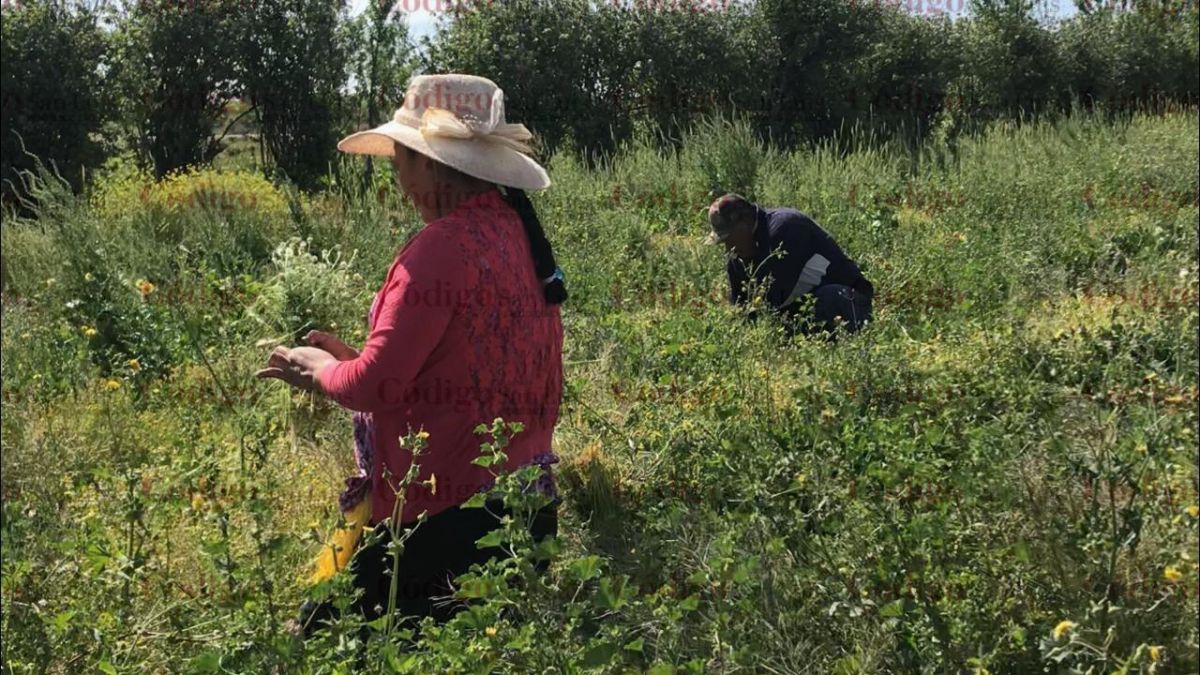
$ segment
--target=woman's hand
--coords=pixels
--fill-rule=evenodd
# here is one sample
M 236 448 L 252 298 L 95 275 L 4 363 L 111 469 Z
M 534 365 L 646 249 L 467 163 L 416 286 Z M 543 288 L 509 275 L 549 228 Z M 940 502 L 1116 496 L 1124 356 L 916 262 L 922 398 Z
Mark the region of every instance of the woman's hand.
M 340 361 L 351 360 L 358 357 L 359 352 L 346 344 L 332 334 L 317 330 L 313 330 L 305 335 L 304 341 L 313 347 L 324 350 Z
M 279 345 L 269 356 L 267 367 L 256 372 L 254 377 L 279 379 L 297 388 L 310 391 L 318 388 L 319 373 L 325 368 L 335 364 L 338 360 L 334 355 L 324 350 L 313 347 L 299 347 L 290 349 Z

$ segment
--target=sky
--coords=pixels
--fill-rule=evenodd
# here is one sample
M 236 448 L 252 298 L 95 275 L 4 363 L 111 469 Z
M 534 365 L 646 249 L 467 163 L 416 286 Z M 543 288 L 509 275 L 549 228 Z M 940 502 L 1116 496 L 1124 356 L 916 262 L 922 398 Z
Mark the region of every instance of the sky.
M 418 39 L 432 35 L 436 27 L 436 18 L 434 14 L 424 9 L 418 9 L 417 11 L 406 13 L 410 36 L 414 39 Z M 365 3 L 365 0 L 359 0 L 361 1 Z
M 394 0 L 398 10 L 403 12 L 407 20 L 410 38 L 415 40 L 432 35 L 436 27 L 436 13 L 426 8 L 437 8 L 439 0 Z M 351 14 L 358 15 L 367 6 L 367 0 L 351 0 Z M 440 0 L 444 5 L 448 0 Z

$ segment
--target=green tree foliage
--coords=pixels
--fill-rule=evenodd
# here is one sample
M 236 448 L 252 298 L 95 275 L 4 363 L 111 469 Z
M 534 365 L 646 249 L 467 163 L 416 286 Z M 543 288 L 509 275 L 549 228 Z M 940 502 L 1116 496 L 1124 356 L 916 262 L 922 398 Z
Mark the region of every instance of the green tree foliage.
M 402 101 L 407 83 L 416 65 L 408 38 L 408 27 L 401 12 L 393 11 L 394 5 L 388 0 L 370 0 L 364 12 L 345 23 L 343 41 L 349 46 L 348 64 L 351 81 L 351 90 L 347 101 L 350 119 L 355 127 L 372 127 L 389 118 Z M 366 179 L 370 182 L 371 158 L 367 158 Z
M 441 27 L 429 50 L 424 67 L 427 72 L 467 72 L 492 78 L 506 91 L 506 114 L 538 131 L 545 148 L 550 151 L 572 138 L 583 149 L 611 148 L 631 131 L 629 74 L 634 65 L 628 58 L 621 10 L 605 3 L 593 8 L 587 0 L 498 0 L 483 4 L 455 5 L 453 21 Z
M 762 83 L 743 75 L 752 72 L 763 72 L 770 58 L 752 45 L 766 38 L 751 13 L 742 6 L 733 6 L 725 10 L 715 7 L 701 11 L 645 11 L 634 6 L 617 14 L 626 27 L 618 33 L 627 37 L 623 48 L 634 51 L 625 60 L 633 62 L 629 85 L 634 97 L 628 111 L 644 118 L 657 131 L 675 139 L 693 116 L 716 108 L 737 110 L 754 114 L 762 108 Z
M 243 18 L 237 27 L 239 76 L 245 94 L 257 106 L 266 155 L 272 159 L 279 172 L 302 187 L 314 187 L 327 172 L 336 147 L 342 87 L 346 76 L 347 48 L 339 38 L 339 23 L 345 20 L 345 3 L 339 0 L 254 0 L 243 4 Z
M 1058 71 L 1057 56 L 1051 34 L 1040 26 L 1032 15 L 1033 3 L 1028 0 L 979 0 L 972 5 L 975 18 L 964 26 L 966 73 L 970 83 L 966 89 L 967 94 L 979 111 L 988 116 L 1034 114 L 1047 110 L 1055 98 L 1057 88 L 1056 75 Z
M 256 115 L 262 154 L 279 176 L 311 189 L 326 177 L 338 137 L 349 129 L 380 123 L 401 103 L 405 83 L 414 72 L 469 72 L 492 78 L 508 93 L 508 116 L 532 127 L 546 153 L 571 146 L 590 158 L 611 154 L 641 127 L 659 142 L 678 143 L 702 116 L 712 113 L 743 116 L 759 138 L 787 147 L 829 138 L 850 126 L 871 131 L 875 139 L 937 132 L 948 140 L 975 122 L 1005 117 L 1060 114 L 1079 104 L 1116 112 L 1197 100 L 1200 95 L 1200 24 L 1195 0 L 1081 0 L 1077 16 L 1051 23 L 1037 17 L 1031 0 L 973 0 L 968 15 L 951 20 L 893 0 L 759 0 L 747 2 L 712 0 L 504 0 L 423 3 L 446 13 L 418 60 L 411 51 L 401 7 L 375 0 L 351 18 L 345 0 L 138 0 L 115 13 L 110 52 L 92 14 L 63 0 L 38 0 L 4 9 L 4 173 L 24 160 L 14 141 L 20 133 L 34 153 L 53 159 L 77 184 L 77 167 L 95 162 L 105 80 L 113 83 L 114 109 L 127 141 L 159 175 L 209 161 L 221 150 L 221 115 L 230 100 L 241 97 Z
M 1197 53 L 1200 42 L 1196 5 L 1192 4 L 1190 10 L 1151 10 L 1120 14 L 1115 17 L 1112 43 L 1114 50 L 1111 88 L 1128 98 L 1143 100 L 1169 99 L 1195 101 L 1200 93 L 1200 58 Z
M 863 86 L 854 77 L 855 60 L 865 53 L 871 44 L 880 38 L 880 22 L 884 9 L 877 4 L 861 4 L 832 0 L 798 3 L 787 0 L 764 0 L 757 5 L 770 28 L 771 46 L 778 58 L 769 71 L 756 77 L 770 77 L 766 122 L 772 137 L 788 144 L 799 139 L 824 136 L 836 130 L 858 105 L 855 99 L 859 92 L 872 92 L 875 87 Z
M 907 130 L 922 133 L 928 129 L 945 106 L 951 83 L 957 79 L 961 71 L 961 39 L 949 19 L 915 19 L 894 8 L 886 11 L 879 17 L 881 33 L 886 37 L 869 45 L 856 70 L 849 94 L 853 122 L 863 127 L 885 131 Z
M 345 42 L 349 46 L 348 67 L 353 86 L 349 99 L 349 109 L 353 120 L 373 127 L 388 118 L 403 98 L 407 83 L 416 65 L 408 38 L 408 27 L 401 12 L 393 11 L 393 4 L 387 0 L 370 0 L 363 13 L 348 20 L 345 25 Z
M 1085 13 L 1065 25 L 1056 37 L 1062 58 L 1061 83 L 1063 87 L 1061 94 L 1067 98 L 1075 97 L 1083 107 L 1090 108 L 1099 103 L 1112 100 L 1115 94 L 1112 81 L 1114 51 L 1111 44 L 1113 19 L 1109 12 Z
M 1140 3 L 1129 8 L 1086 8 L 1077 16 L 1052 26 L 1036 19 L 1034 4 L 1023 0 L 981 0 L 972 4 L 970 15 L 957 20 L 905 11 L 895 3 L 848 0 L 762 0 L 752 3 L 647 2 L 549 3 L 542 0 L 500 0 L 454 6 L 454 21 L 445 23 L 431 44 L 425 68 L 431 72 L 466 71 L 489 75 L 511 94 L 513 113 L 536 130 L 551 149 L 570 137 L 584 150 L 608 150 L 641 123 L 673 139 L 702 113 L 735 111 L 748 117 L 759 134 L 785 145 L 829 137 L 847 126 L 925 134 L 943 114 L 951 121 L 1059 113 L 1081 100 L 1087 105 L 1102 99 L 1110 109 L 1129 110 L 1154 101 L 1195 101 L 1199 66 L 1195 3 Z
M 83 168 L 97 165 L 101 158 L 101 147 L 93 136 L 100 128 L 105 118 L 105 91 L 102 74 L 98 67 L 106 48 L 105 37 L 98 25 L 96 14 L 84 5 L 60 0 L 32 0 L 28 2 L 3 4 L 2 38 L 0 46 L 0 77 L 4 99 L 0 109 L 0 177 L 5 202 L 12 197 L 21 184 L 17 172 L 35 167 L 31 153 L 54 167 L 78 189 Z
M 306 187 L 312 187 L 326 173 L 336 137 L 341 87 L 345 80 L 345 52 L 338 34 L 342 5 L 323 1 L 209 0 L 182 3 L 171 0 L 143 0 L 132 5 L 120 19 L 114 68 L 126 125 L 143 156 L 149 159 L 159 177 L 173 170 L 208 162 L 220 151 L 218 121 L 226 105 L 236 97 L 247 97 L 257 114 L 264 150 L 281 174 Z
M 153 167 L 158 178 L 172 171 L 210 161 L 220 151 L 214 126 L 225 105 L 237 95 L 235 59 L 230 56 L 237 53 L 234 29 L 240 18 L 236 0 L 206 0 L 202 2 L 179 2 L 175 0 L 141 0 L 131 4 L 120 19 L 115 41 L 114 77 L 119 91 L 119 105 L 133 145 Z

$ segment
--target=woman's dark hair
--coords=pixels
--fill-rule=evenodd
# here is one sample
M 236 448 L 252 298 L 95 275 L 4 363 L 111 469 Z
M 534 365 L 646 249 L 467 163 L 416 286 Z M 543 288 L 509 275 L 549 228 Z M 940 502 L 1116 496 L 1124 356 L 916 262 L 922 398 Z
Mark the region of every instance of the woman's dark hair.
M 524 190 L 505 186 L 504 193 L 506 201 L 519 215 L 530 243 L 534 267 L 537 275 L 543 284 L 545 299 L 550 304 L 562 304 L 568 297 L 562 274 L 557 265 L 551 245 L 547 238 L 531 201 Z

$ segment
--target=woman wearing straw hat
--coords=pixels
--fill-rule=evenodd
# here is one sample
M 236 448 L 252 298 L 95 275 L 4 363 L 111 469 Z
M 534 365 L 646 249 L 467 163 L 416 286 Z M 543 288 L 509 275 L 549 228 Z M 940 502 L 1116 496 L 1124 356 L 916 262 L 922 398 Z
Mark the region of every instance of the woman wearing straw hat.
M 474 542 L 496 526 L 501 505 L 491 501 L 486 509 L 459 507 L 490 483 L 490 469 L 473 464 L 483 440 L 473 429 L 498 417 L 524 425 L 506 448 L 509 470 L 537 463 L 545 471 L 537 486 L 553 499 L 531 525 L 536 539 L 556 533 L 556 511 L 549 465 L 557 459 L 549 452 L 562 390 L 562 329 L 558 306 L 566 297 L 562 274 L 525 190 L 544 189 L 551 183 L 544 169 L 529 156 L 529 130 L 505 120 L 503 91 L 486 78 L 454 74 L 415 77 L 392 121 L 345 138 L 337 145 L 342 152 L 391 157 L 400 189 L 412 200 L 426 225 L 399 252 L 369 312 L 370 334 L 360 351 L 318 330 L 305 337 L 310 346 L 276 349 L 257 376 L 280 379 L 293 386 L 322 392 L 353 412 L 357 475 L 350 478 L 339 502 L 346 522 L 319 558 L 314 582 L 330 577 L 348 563 L 362 595 L 355 607 L 370 620 L 378 616 L 393 594 L 400 615 L 447 619 L 456 608 L 440 599 L 452 594 L 450 582 L 474 564 L 499 554 L 499 549 L 479 550 Z M 399 589 L 390 589 L 392 562 L 384 536 L 376 543 L 359 546 L 363 526 L 415 524 L 423 512 L 427 518 L 406 541 L 399 563 Z M 404 489 L 397 486 L 413 461 L 401 438 L 412 433 L 427 439 L 416 480 Z M 301 614 L 306 634 L 333 614 L 332 605 L 306 605 Z

